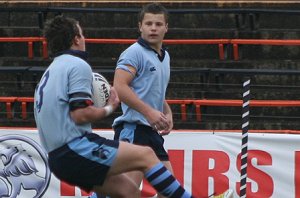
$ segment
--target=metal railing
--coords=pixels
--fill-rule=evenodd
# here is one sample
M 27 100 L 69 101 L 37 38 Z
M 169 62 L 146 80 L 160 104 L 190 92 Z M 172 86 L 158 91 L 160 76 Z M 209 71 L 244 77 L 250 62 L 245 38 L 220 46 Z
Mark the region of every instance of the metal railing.
M 233 60 L 239 60 L 239 45 L 265 45 L 288 46 L 300 46 L 300 40 L 296 39 L 289 40 L 277 39 L 165 39 L 163 44 L 174 45 L 217 45 L 218 49 L 218 56 L 220 60 L 224 60 L 227 58 L 227 54 L 229 54 L 228 49 L 233 49 Z M 48 56 L 47 42 L 44 37 L 0 37 L 0 42 L 8 42 L 6 43 L 15 42 L 22 42 L 27 43 L 28 47 L 28 58 L 32 59 L 34 56 L 33 42 L 42 42 L 42 57 L 47 60 Z M 95 38 L 85 38 L 86 43 L 101 44 L 130 44 L 135 43 L 136 39 L 117 39 Z M 233 48 L 228 47 L 231 44 Z

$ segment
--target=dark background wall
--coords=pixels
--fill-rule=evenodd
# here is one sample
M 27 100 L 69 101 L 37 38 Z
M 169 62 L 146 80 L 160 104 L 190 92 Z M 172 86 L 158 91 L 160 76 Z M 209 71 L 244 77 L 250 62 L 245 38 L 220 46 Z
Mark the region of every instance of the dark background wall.
M 175 1 L 169 1 L 162 4 L 170 10 L 169 31 L 165 39 L 234 39 L 238 38 L 247 39 L 299 39 L 300 22 L 299 3 L 279 3 L 267 1 L 260 1 L 260 3 L 225 3 L 221 1 L 214 3 L 186 3 Z M 0 4 L 0 37 L 42 36 L 43 22 L 59 14 L 75 18 L 79 20 L 85 31 L 86 38 L 137 38 L 139 34 L 137 27 L 137 12 L 143 4 L 139 3 L 57 3 L 39 3 L 6 3 Z M 239 49 L 240 56 L 239 60 L 233 60 L 232 46 L 226 46 L 226 59 L 221 61 L 218 57 L 218 49 L 216 45 L 168 45 L 168 49 L 172 58 L 171 63 L 172 70 L 179 69 L 185 70 L 198 68 L 213 69 L 226 69 L 283 70 L 299 70 L 299 46 L 242 45 Z M 247 73 L 224 73 L 179 72 L 173 73 L 167 95 L 167 99 L 241 99 L 242 90 L 241 85 Z M 251 99 L 284 100 L 297 100 L 299 96 L 299 75 L 250 75 L 252 82 Z M 204 120 L 200 123 L 195 121 L 194 106 L 188 106 L 188 122 L 181 122 L 180 117 L 180 109 L 175 104 L 173 108 L 176 128 L 213 129 L 240 129 L 240 108 L 203 108 Z M 51 62 L 52 58 L 43 59 L 41 55 L 42 51 L 42 45 L 37 43 L 34 46 L 34 59 L 27 59 L 27 45 L 23 43 L 0 43 L 0 67 L 46 67 Z M 253 128 L 264 129 L 298 129 L 298 108 L 283 109 L 279 108 L 252 108 Z M 34 87 L 42 72 L 0 72 L 0 96 L 33 96 Z M 121 44 L 86 44 L 90 55 L 90 62 L 94 70 L 107 69 L 113 71 L 105 75 L 112 82 L 114 68 L 119 55 L 129 45 Z M 34 125 L 31 113 L 31 120 L 3 120 L 2 125 L 23 125 L 30 126 Z M 96 125 L 98 127 L 110 127 L 110 120 L 106 120 Z

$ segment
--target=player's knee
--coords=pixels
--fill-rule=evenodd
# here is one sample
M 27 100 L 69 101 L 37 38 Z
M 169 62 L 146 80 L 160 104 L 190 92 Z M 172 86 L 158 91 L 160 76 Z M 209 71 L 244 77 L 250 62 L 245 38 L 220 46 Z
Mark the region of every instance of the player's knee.
M 132 182 L 126 182 L 119 185 L 119 188 L 112 190 L 110 188 L 108 192 L 107 192 L 108 197 L 124 198 L 131 198 L 140 197 L 141 192 L 140 191 L 137 185 L 136 185 Z M 97 198 L 107 197 L 107 196 L 103 195 L 101 189 L 98 193 L 97 191 Z M 95 195 L 93 193 L 93 197 L 92 195 L 91 198 L 94 198 Z
M 127 198 L 138 197 L 139 196 L 138 191 L 128 191 L 128 188 L 125 193 L 125 190 L 124 192 L 120 192 L 120 193 L 114 196 L 114 197 L 123 198 Z
M 114 196 L 115 197 L 122 198 L 126 198 L 139 197 L 140 195 L 140 190 L 137 188 L 139 187 L 127 186 L 128 187 L 122 186 L 122 189 L 117 192 Z
M 152 148 L 151 148 L 147 146 L 143 146 L 143 156 L 146 158 L 153 156 L 155 156 L 155 154 Z
M 154 164 L 152 163 L 157 163 L 159 161 L 155 154 L 155 152 L 149 147 L 145 146 L 143 149 L 142 156 L 144 162 L 145 160 L 145 162 L 147 166 L 151 166 Z

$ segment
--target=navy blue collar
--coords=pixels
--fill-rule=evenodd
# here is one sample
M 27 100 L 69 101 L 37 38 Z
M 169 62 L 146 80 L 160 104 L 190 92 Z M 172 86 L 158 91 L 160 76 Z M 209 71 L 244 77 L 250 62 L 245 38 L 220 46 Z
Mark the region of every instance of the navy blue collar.
M 86 61 L 87 61 L 88 57 L 88 53 L 85 51 L 78 50 L 74 50 L 70 49 L 71 50 L 67 50 L 56 53 L 54 56 L 55 57 L 65 54 L 69 54 L 80 58 Z
M 154 51 L 157 55 L 160 61 L 162 62 L 164 59 L 166 52 L 166 47 L 164 46 L 162 46 L 161 51 L 161 57 L 157 51 L 150 47 L 149 43 L 143 39 L 144 38 L 139 37 L 137 42 L 142 46 L 147 49 Z

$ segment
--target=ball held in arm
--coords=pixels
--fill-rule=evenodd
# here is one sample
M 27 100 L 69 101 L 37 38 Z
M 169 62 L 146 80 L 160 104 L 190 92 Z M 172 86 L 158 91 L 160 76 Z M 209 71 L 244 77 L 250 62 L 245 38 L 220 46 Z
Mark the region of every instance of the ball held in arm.
M 108 99 L 110 95 L 110 85 L 105 77 L 98 73 L 93 72 L 92 91 L 92 99 L 94 103 L 94 106 L 99 107 L 104 107 L 107 103 Z

